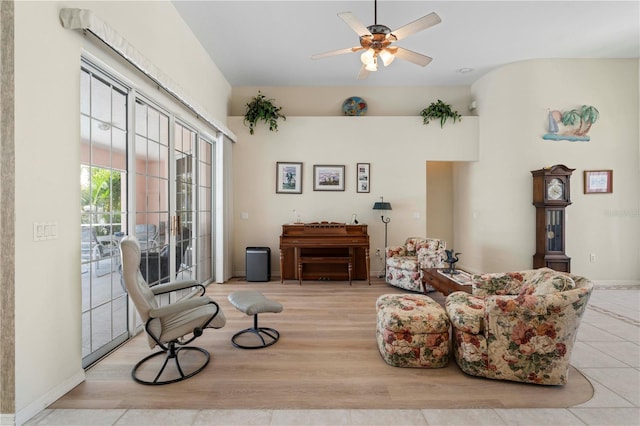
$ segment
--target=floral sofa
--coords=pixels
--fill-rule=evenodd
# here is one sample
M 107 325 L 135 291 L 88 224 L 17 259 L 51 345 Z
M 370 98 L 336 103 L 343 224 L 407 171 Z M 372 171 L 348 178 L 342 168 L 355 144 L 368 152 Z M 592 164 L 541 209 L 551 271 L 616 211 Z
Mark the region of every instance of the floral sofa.
M 446 246 L 446 242 L 442 240 L 431 238 L 411 237 L 406 239 L 404 246 L 390 246 L 386 248 L 385 260 L 386 264 L 386 282 L 391 285 L 411 291 L 422 292 L 422 277 L 421 268 L 443 268 L 446 266 L 444 261 L 447 257 L 445 252 Z M 427 291 L 431 291 L 435 290 L 431 286 L 427 285 Z
M 489 378 L 549 385 L 562 385 L 567 383 L 570 358 L 580 322 L 593 288 L 592 282 L 586 278 L 545 268 L 514 272 L 473 275 L 473 294 L 454 292 L 447 297 L 445 306 L 452 325 L 453 351 L 457 364 L 467 374 Z

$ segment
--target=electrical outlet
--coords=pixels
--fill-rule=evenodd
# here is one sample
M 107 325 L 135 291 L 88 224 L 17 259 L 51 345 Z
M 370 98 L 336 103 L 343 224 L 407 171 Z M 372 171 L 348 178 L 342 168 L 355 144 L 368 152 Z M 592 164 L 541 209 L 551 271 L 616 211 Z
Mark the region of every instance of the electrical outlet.
M 589 258 L 591 263 L 597 262 L 596 261 L 596 255 L 595 253 L 591 253 Z

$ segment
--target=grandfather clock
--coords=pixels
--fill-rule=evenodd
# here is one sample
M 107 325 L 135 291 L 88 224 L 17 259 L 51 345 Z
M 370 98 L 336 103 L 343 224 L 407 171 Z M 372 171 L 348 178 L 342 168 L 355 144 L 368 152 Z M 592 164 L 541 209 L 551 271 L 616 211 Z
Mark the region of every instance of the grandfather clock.
M 533 179 L 533 204 L 536 209 L 536 252 L 533 257 L 533 268 L 545 267 L 564 272 L 570 272 L 570 259 L 565 253 L 565 208 L 571 204 L 570 193 L 570 176 L 575 169 L 571 169 L 563 165 L 557 165 L 532 171 Z

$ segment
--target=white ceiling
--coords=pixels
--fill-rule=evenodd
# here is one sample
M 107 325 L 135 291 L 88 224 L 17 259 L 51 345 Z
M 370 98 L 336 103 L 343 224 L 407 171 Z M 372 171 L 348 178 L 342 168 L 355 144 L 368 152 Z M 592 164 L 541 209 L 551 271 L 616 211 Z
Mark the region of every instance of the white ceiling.
M 396 29 L 431 12 L 437 12 L 443 23 L 398 41 L 396 45 L 430 56 L 434 60 L 424 68 L 399 59 L 371 74 L 367 80 L 356 80 L 361 65 L 359 52 L 315 60 L 309 59 L 312 54 L 358 46 L 358 36 L 336 14 L 350 10 L 366 27 L 374 23 L 374 0 L 338 1 L 220 1 L 216 0 L 202 1 L 173 0 L 175 7 L 232 86 L 363 86 L 469 85 L 490 70 L 505 64 L 535 58 L 640 58 L 640 1 L 419 1 L 379 0 L 377 7 L 377 23 Z M 462 68 L 472 68 L 471 72 L 459 73 Z

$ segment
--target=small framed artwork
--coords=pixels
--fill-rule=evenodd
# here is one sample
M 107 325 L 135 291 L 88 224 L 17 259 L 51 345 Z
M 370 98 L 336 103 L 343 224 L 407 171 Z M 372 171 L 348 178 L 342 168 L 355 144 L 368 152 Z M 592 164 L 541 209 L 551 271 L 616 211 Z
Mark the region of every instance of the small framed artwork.
M 276 167 L 276 193 L 293 194 L 302 194 L 302 162 L 277 162 Z
M 584 170 L 584 194 L 597 193 L 612 193 L 612 170 Z
M 314 191 L 345 191 L 345 165 L 314 165 Z
M 370 163 L 357 163 L 357 170 L 356 168 L 357 174 L 357 193 L 370 193 Z

